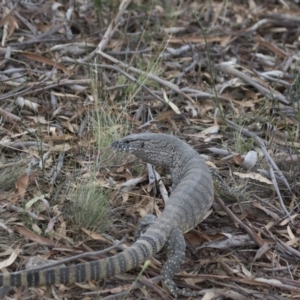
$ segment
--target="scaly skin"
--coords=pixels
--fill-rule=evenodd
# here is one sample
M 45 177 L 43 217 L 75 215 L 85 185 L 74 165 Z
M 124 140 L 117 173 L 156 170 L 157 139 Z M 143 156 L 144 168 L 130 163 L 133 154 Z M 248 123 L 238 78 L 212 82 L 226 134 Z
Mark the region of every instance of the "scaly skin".
M 38 271 L 30 270 L 2 275 L 0 275 L 0 286 L 36 286 L 56 284 L 66 284 L 91 280 L 97 280 L 125 272 L 137 267 L 159 251 L 166 244 L 168 258 L 163 268 L 162 273 L 164 282 L 175 296 L 179 293 L 188 296 L 197 294 L 179 289 L 172 280 L 173 275 L 178 272 L 185 255 L 185 242 L 182 234 L 192 229 L 203 220 L 213 201 L 213 182 L 208 167 L 198 153 L 184 142 L 173 136 L 162 134 L 144 133 L 140 134 L 132 134 L 115 142 L 111 145 L 115 150 L 131 153 L 145 162 L 155 165 L 169 167 L 173 182 L 173 190 L 163 212 L 159 217 L 148 222 L 144 231 L 133 245 L 124 251 L 114 256 L 96 261 L 64 267 L 56 267 Z

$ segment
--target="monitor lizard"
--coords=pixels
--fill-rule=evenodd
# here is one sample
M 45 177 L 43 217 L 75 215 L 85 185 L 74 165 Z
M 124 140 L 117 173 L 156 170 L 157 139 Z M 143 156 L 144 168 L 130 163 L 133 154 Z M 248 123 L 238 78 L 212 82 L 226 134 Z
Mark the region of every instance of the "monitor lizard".
M 178 138 L 167 134 L 143 133 L 127 136 L 113 143 L 112 148 L 116 150 L 131 153 L 145 162 L 155 165 L 169 167 L 172 178 L 172 191 L 169 199 L 166 204 L 163 212 L 156 218 L 150 215 L 145 216 L 138 228 L 137 239 L 132 246 L 117 255 L 100 260 L 63 267 L 55 267 L 39 271 L 29 270 L 0 275 L 0 286 L 36 286 L 58 284 L 67 284 L 91 280 L 98 280 L 128 271 L 141 265 L 149 258 L 161 250 L 164 245 L 167 250 L 167 259 L 162 269 L 163 281 L 173 295 L 181 294 L 187 296 L 193 296 L 198 293 L 177 287 L 172 278 L 179 270 L 185 256 L 185 241 L 182 234 L 192 229 L 203 220 L 213 201 L 214 189 L 211 173 L 203 158 L 193 149 L 189 145 Z

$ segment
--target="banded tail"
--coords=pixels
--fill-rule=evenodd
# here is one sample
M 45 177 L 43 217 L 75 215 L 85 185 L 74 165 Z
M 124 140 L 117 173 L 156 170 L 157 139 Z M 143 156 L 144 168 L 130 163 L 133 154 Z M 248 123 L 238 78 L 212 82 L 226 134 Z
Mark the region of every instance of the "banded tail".
M 98 280 L 128 271 L 137 267 L 146 261 L 151 256 L 158 252 L 164 245 L 172 229 L 172 225 L 161 218 L 158 218 L 154 224 L 148 228 L 146 232 L 130 247 L 117 255 L 96 261 L 63 267 L 58 267 L 56 266 L 51 269 L 46 269 L 38 271 L 28 270 L 12 273 L 0 275 L 0 286 L 29 286 L 40 286 L 56 284 L 70 284 L 76 282 L 81 282 L 89 280 Z

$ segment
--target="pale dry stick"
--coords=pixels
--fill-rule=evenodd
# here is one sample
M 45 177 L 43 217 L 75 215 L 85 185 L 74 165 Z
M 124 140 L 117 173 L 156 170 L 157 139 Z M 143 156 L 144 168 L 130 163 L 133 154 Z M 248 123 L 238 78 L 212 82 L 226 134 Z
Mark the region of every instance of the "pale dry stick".
M 0 108 L 0 116 L 2 116 L 6 121 L 15 122 L 20 122 L 23 120 L 20 117 L 16 116 L 13 114 L 9 112 L 4 110 L 5 109 Z
M 120 20 L 126 9 L 131 2 L 131 0 L 123 0 L 120 4 L 117 15 L 115 17 L 110 23 L 103 37 L 95 50 L 85 57 L 79 60 L 76 61 L 82 63 L 89 61 L 100 51 L 103 51 L 106 47 L 111 38 L 120 25 Z
M 275 169 L 278 173 L 278 175 L 292 194 L 292 191 L 285 177 L 282 173 L 269 154 L 262 139 L 253 133 L 245 129 L 231 121 L 227 119 L 226 120 L 226 121 L 229 125 L 231 127 L 239 130 L 246 136 L 254 138 L 256 142 L 257 141 L 261 148 L 264 154 L 265 158 L 269 165 Z M 284 204 L 280 201 L 281 206 L 282 208 L 290 219 L 292 223 L 294 223 L 292 219 L 291 218 L 290 214 L 287 210 Z M 277 190 L 279 192 L 278 197 L 282 200 L 281 196 L 279 196 L 280 194 L 277 182 L 275 177 L 274 176 L 274 181 L 272 180 L 273 184 L 276 183 L 274 184 L 278 187 L 277 188 L 275 187 L 277 194 Z
M 215 95 L 208 93 L 204 92 L 194 89 L 187 87 L 181 89 L 182 92 L 188 92 L 190 97 L 196 97 L 202 99 L 200 98 L 207 99 L 215 99 Z M 221 100 L 230 101 L 231 99 L 227 97 L 222 96 L 218 96 L 218 99 Z M 195 94 L 192 94 L 193 93 Z
M 67 258 L 60 260 L 54 263 L 49 264 L 36 268 L 29 269 L 32 271 L 39 271 L 41 270 L 53 268 L 55 266 L 67 263 L 71 261 L 72 261 L 88 257 L 92 256 L 96 256 L 105 254 L 112 250 L 116 248 L 119 248 L 124 241 L 126 240 L 127 236 L 125 235 L 120 241 L 116 241 L 113 245 L 103 250 L 98 251 L 86 252 Z
M 264 242 L 263 240 L 258 238 L 258 235 L 255 235 L 252 230 L 251 228 L 250 228 L 246 225 L 232 213 L 232 211 L 226 206 L 221 198 L 217 196 L 215 196 L 215 199 L 216 201 L 227 214 L 232 220 L 234 222 L 239 224 L 249 235 L 259 247 L 263 246 Z
M 214 68 L 221 71 L 238 77 L 249 84 L 254 87 L 260 92 L 270 99 L 276 99 L 285 104 L 290 104 L 290 102 L 281 94 L 276 91 L 271 91 L 252 79 L 251 77 L 236 69 L 227 63 L 220 63 L 222 64 L 215 65 Z
M 281 218 L 283 215 L 283 214 L 282 210 L 279 209 L 272 204 L 267 201 L 266 201 L 263 199 L 254 194 L 251 196 L 253 197 L 257 200 L 265 205 L 270 207 L 275 210 L 276 214 L 278 214 Z
M 269 229 L 265 227 L 264 229 L 268 232 L 269 236 L 272 238 L 275 243 L 281 246 L 284 250 L 283 249 L 282 253 L 288 252 L 290 254 L 294 255 L 298 258 L 300 258 L 300 253 L 299 251 L 284 243 L 279 239 L 275 237 L 274 236 L 269 230 Z
M 38 33 L 38 29 L 32 25 L 31 24 L 28 20 L 32 20 L 30 19 L 28 19 L 24 17 L 16 10 L 14 13 L 14 15 L 26 25 L 28 29 L 32 32 L 33 36 L 36 36 Z M 23 45 L 23 40 L 22 43 L 19 43 Z M 26 44 L 26 41 L 25 42 Z
M 182 76 L 187 73 L 191 70 L 194 70 L 200 59 L 200 54 L 199 56 L 198 52 L 194 52 L 193 55 L 193 59 L 191 63 L 186 67 L 184 68 L 182 73 L 179 75 Z
M 26 214 L 31 218 L 35 220 L 40 220 L 40 217 L 35 214 L 31 212 L 16 206 L 11 204 L 8 204 L 6 205 L 8 209 L 19 213 Z
M 167 104 L 165 100 L 157 95 L 153 92 L 147 87 L 143 84 L 137 79 L 121 69 L 117 66 L 104 64 L 97 64 L 97 66 L 99 66 L 101 68 L 111 69 L 116 71 L 120 73 L 132 81 L 132 82 L 137 84 L 144 89 L 151 95 L 158 100 L 165 104 Z
M 182 92 L 180 88 L 172 83 L 168 81 L 164 80 L 157 76 L 148 72 L 145 72 L 140 70 L 120 61 L 105 53 L 101 51 L 97 51 L 101 56 L 122 67 L 127 69 L 128 70 L 151 79 L 167 87 L 186 98 L 192 102 L 195 105 L 195 101 L 188 95 Z
M 283 68 L 281 68 L 284 73 L 288 73 L 287 72 L 295 58 L 291 55 L 288 57 L 287 57 L 282 67 Z
M 3 100 L 13 97 L 22 96 L 35 93 L 44 91 L 61 86 L 66 86 L 78 84 L 90 84 L 92 83 L 92 79 L 83 79 L 71 80 L 65 79 L 58 82 L 53 83 L 53 81 L 42 83 L 45 84 L 41 87 L 39 87 L 43 84 L 39 83 L 28 83 L 18 86 L 18 88 L 7 93 L 2 95 L 0 98 L 0 101 Z M 18 91 L 18 90 L 23 88 L 27 88 L 24 90 Z
M 0 62 L 0 67 L 4 66 L 3 67 L 7 64 L 5 63 L 8 63 L 10 61 L 11 57 L 11 51 L 12 53 L 11 48 L 9 45 L 6 49 L 5 56 L 4 60 Z
M 273 77 L 268 75 L 269 74 L 265 74 L 268 72 L 262 72 L 256 71 L 254 68 L 253 71 L 255 74 L 268 80 L 276 83 L 277 84 L 282 84 L 284 86 L 288 87 L 291 85 L 286 81 L 285 81 L 277 77 Z
M 292 219 L 289 212 L 287 210 L 285 206 L 282 198 L 279 189 L 275 176 L 273 168 L 270 166 L 269 170 L 271 178 L 271 180 L 275 189 L 277 195 L 279 199 L 280 204 L 285 213 L 287 214 L 292 222 L 293 223 Z
M 152 46 L 139 50 L 133 50 L 117 51 L 108 51 L 106 52 L 110 55 L 114 55 L 118 56 L 122 55 L 126 55 L 143 54 L 149 52 L 151 52 L 152 51 L 154 47 L 150 47 Z
M 300 21 L 300 17 L 296 15 L 285 13 L 286 14 L 278 13 L 273 13 L 268 15 L 268 16 L 270 19 L 274 19 L 281 22 L 284 21 L 286 21 L 290 23 L 291 21 L 299 23 Z M 296 2 L 295 0 L 294 2 Z
M 15 167 L 21 165 L 27 165 L 29 163 L 28 159 L 22 159 L 22 160 L 15 162 L 5 164 L 1 164 L 0 162 L 0 170 L 2 169 L 6 169 L 5 168 L 14 166 Z
M 26 142 L 14 142 L 6 144 L 0 142 L 0 145 L 14 150 L 20 150 L 25 148 L 26 147 L 38 147 L 42 146 L 44 147 L 48 147 L 48 144 L 43 143 L 34 141 L 30 141 Z
M 257 169 L 256 171 L 260 173 L 269 179 L 271 179 L 271 176 L 269 171 L 262 169 Z M 275 175 L 276 180 L 278 180 L 282 181 L 282 180 L 279 176 Z
M 279 279 L 275 281 L 276 280 L 261 278 L 257 278 L 251 279 L 234 277 L 226 275 L 218 275 L 202 274 L 198 274 L 194 275 L 188 274 L 190 275 L 179 275 L 183 278 L 194 278 L 199 279 L 210 280 L 208 281 L 219 279 L 221 280 L 226 279 L 231 280 L 231 281 L 245 284 L 250 285 L 262 283 L 263 285 L 268 286 L 280 288 L 292 291 L 296 293 L 300 293 L 300 288 L 297 286 L 286 285 L 282 284 L 281 279 L 282 278 L 277 278 Z M 281 297 L 280 300 L 285 300 L 287 299 Z M 295 281 L 294 281 L 294 283 L 299 283 Z
M 166 47 L 165 51 L 162 53 L 161 53 L 159 57 L 166 59 L 170 57 L 171 56 L 178 56 L 186 52 L 191 49 L 193 50 L 195 49 L 195 45 L 184 45 L 179 48 L 176 48 Z
M 165 203 L 167 203 L 169 198 L 168 193 L 162 180 L 161 179 L 160 175 L 154 170 L 154 173 L 159 187 L 160 193 Z
M 88 121 L 90 117 L 88 113 L 86 113 L 84 118 L 81 122 L 79 128 L 77 132 L 77 136 L 80 137 L 84 136 L 83 135 L 83 132 L 85 129 L 88 123 Z
M 7 231 L 10 237 L 12 238 L 14 236 L 14 232 L 8 227 L 4 224 L 5 223 L 0 222 L 0 228 L 1 228 L 6 231 Z
M 141 288 L 145 286 L 150 287 L 153 289 L 153 283 L 158 283 L 162 278 L 162 276 L 158 276 L 151 278 L 151 280 L 148 278 L 138 278 L 138 282 L 136 282 L 130 286 L 130 290 L 135 289 Z M 103 300 L 114 300 L 118 298 L 119 299 L 129 299 L 128 296 L 128 290 L 125 290 L 118 293 L 101 298 Z M 94 295 L 98 295 L 98 296 L 102 293 L 107 293 L 104 291 L 96 290 L 98 291 L 93 291 L 84 293 L 81 295 L 89 296 Z M 165 294 L 163 295 L 161 295 L 161 299 L 165 299 Z M 152 283 L 152 287 L 151 285 Z
M 272 276 L 273 279 L 281 281 L 283 283 L 300 288 L 300 282 L 298 280 L 290 279 L 279 277 Z M 293 275 L 291 271 L 289 273 L 291 277 L 292 279 L 293 277 Z M 291 267 L 292 269 L 292 266 Z
M 153 166 L 151 164 L 147 163 L 146 166 L 147 166 L 147 170 L 148 174 L 149 184 L 151 184 L 155 183 L 156 179 L 154 172 Z
M 57 166 L 54 170 L 53 175 L 50 181 L 50 184 L 53 185 L 54 185 L 55 181 L 61 170 L 62 169 L 65 155 L 65 152 L 61 152 L 59 156 L 59 160 Z
M 0 74 L 6 74 L 4 75 L 15 73 L 19 73 L 24 71 L 28 71 L 27 70 L 26 68 L 13 68 L 11 69 L 0 71 Z
M 64 23 L 57 25 L 52 27 L 47 31 L 36 37 L 28 40 L 21 43 L 13 43 L 9 45 L 12 47 L 22 48 L 25 46 L 35 43 L 40 42 L 38 41 L 44 42 L 44 40 L 43 39 L 64 28 L 66 24 Z M 16 50 L 15 48 L 14 50 Z M 54 42 L 54 39 L 53 40 Z M 57 42 L 57 39 L 56 40 Z
M 266 228 L 264 229 L 267 230 L 270 235 L 271 237 L 272 235 L 273 240 L 284 249 L 283 253 L 286 252 L 295 256 L 298 258 L 300 258 L 300 253 L 299 251 L 284 243 L 279 239 L 275 238 L 271 232 Z
M 25 84 L 20 83 L 12 81 L 16 87 L 16 88 L 9 92 L 3 95 L 2 96 L 0 99 L 1 100 L 12 97 L 12 96 L 16 98 L 18 95 L 19 97 L 18 93 L 14 93 L 15 90 L 18 91 L 24 87 L 26 89 L 20 92 L 29 91 L 27 92 L 31 94 L 33 92 L 32 90 L 32 86 L 40 86 L 41 84 L 46 82 L 53 74 L 55 67 L 54 65 L 52 69 L 49 73 L 43 80 L 37 83 L 36 82 L 32 83 L 32 85 L 27 83 Z

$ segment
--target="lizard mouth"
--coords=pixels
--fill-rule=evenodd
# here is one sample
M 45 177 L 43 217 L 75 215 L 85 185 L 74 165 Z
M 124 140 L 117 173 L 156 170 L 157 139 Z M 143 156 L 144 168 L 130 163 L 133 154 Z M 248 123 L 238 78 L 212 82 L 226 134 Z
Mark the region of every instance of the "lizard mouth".
M 131 144 L 126 144 L 118 141 L 111 143 L 111 146 L 114 150 L 124 152 L 131 152 L 135 150 L 132 146 L 129 145 Z

